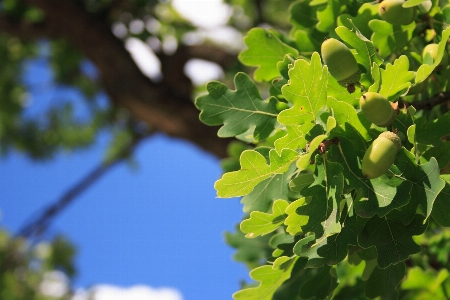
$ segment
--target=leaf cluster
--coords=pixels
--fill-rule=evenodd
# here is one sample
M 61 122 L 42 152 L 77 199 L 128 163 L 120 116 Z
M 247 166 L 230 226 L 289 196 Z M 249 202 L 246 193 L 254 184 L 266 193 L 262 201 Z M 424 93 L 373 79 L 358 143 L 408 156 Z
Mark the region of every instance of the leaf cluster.
M 221 126 L 218 134 L 222 137 L 235 137 L 242 142 L 242 147 L 234 143 L 223 176 L 214 184 L 219 197 L 242 197 L 243 209 L 247 214 L 239 229 L 249 240 L 266 238 L 251 246 L 272 251 L 260 265 L 255 265 L 262 257 L 240 256 L 251 269 L 250 276 L 260 284 L 247 286 L 233 295 L 235 299 L 362 299 L 370 298 L 393 299 L 448 298 L 448 257 L 438 244 L 448 248 L 448 232 L 443 226 L 450 226 L 449 209 L 450 191 L 448 169 L 450 158 L 447 138 L 450 134 L 450 112 L 445 104 L 426 111 L 414 109 L 415 103 L 448 90 L 450 67 L 439 65 L 445 54 L 449 35 L 447 8 L 434 3 L 430 11 L 420 13 L 415 21 L 407 25 L 392 25 L 381 19 L 377 11 L 379 4 L 329 0 L 298 0 L 289 6 L 291 29 L 287 34 L 271 29 L 255 28 L 250 30 L 244 40 L 248 47 L 238 55 L 242 63 L 255 69 L 253 79 L 245 73 L 236 73 L 234 90 L 217 81 L 206 84 L 207 93 L 195 99 L 201 120 L 211 126 Z M 324 36 L 339 39 L 351 49 L 361 71 L 361 77 L 354 93 L 337 83 L 321 60 L 320 46 Z M 394 164 L 382 175 L 373 179 L 366 178 L 360 168 L 366 151 L 377 136 L 388 129 L 402 138 L 402 147 L 396 155 Z M 379 93 L 399 108 L 391 126 L 383 127 L 374 126 L 360 111 L 359 98 L 367 91 Z M 439 48 L 436 58 L 420 57 L 421 50 L 430 42 L 438 43 Z M 249 248 L 249 243 L 232 244 L 239 252 Z M 437 229 L 440 238 L 432 238 Z

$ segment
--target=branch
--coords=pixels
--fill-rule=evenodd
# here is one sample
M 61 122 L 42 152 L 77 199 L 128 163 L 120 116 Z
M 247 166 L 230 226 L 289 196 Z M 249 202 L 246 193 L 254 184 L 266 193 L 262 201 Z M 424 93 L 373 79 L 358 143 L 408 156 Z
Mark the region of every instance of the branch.
M 124 146 L 114 158 L 103 162 L 96 167 L 77 183 L 63 194 L 57 201 L 45 208 L 43 212 L 38 215 L 37 217 L 33 218 L 18 231 L 17 236 L 28 238 L 41 235 L 48 227 L 53 219 L 60 213 L 80 195 L 111 169 L 129 157 L 129 156 L 135 149 L 140 142 L 150 135 L 148 134 L 136 136 L 128 145 Z
M 26 4 L 38 7 L 45 13 L 49 38 L 59 36 L 67 39 L 96 66 L 100 73 L 103 86 L 114 104 L 126 108 L 136 118 L 146 122 L 149 126 L 170 136 L 184 139 L 196 144 L 205 150 L 221 158 L 227 156 L 226 149 L 230 139 L 222 139 L 217 136 L 217 128 L 211 127 L 204 124 L 199 120 L 199 112 L 192 102 L 191 95 L 184 94 L 164 82 L 155 83 L 141 73 L 125 47 L 123 42 L 113 35 L 109 23 L 96 17 L 83 9 L 70 0 L 21 0 Z M 164 75 L 168 77 L 179 77 L 174 74 Z
M 436 106 L 447 102 L 450 101 L 450 91 L 446 91 L 448 92 L 442 92 L 435 95 L 430 98 L 415 102 L 408 104 L 413 107 L 417 110 L 430 110 L 434 107 Z

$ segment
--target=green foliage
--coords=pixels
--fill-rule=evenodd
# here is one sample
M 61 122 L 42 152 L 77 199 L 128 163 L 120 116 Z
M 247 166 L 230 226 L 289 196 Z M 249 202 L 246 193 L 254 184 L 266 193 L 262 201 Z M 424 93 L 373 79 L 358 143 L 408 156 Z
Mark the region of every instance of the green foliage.
M 393 25 L 381 20 L 377 13 L 378 5 L 353 1 L 297 0 L 289 8 L 292 29 L 287 33 L 273 29 L 252 29 L 244 39 L 247 47 L 239 56 L 242 63 L 255 67 L 254 80 L 263 82 L 257 85 L 242 73 L 236 75 L 234 92 L 218 81 L 207 84 L 207 94 L 196 99 L 196 104 L 201 109 L 200 119 L 210 125 L 223 125 L 218 136 L 242 138 L 242 134 L 251 135 L 252 149 L 242 147 L 231 153 L 234 168 L 227 168 L 215 185 L 219 197 L 242 196 L 243 210 L 249 214 L 240 225 L 240 239 L 228 237 L 228 241 L 251 270 L 250 276 L 260 284 L 248 286 L 234 294 L 234 299 L 449 299 L 449 232 L 450 218 L 449 152 L 450 118 L 448 107 L 438 102 L 433 110 L 424 110 L 422 102 L 440 93 L 448 94 L 449 66 L 438 66 L 447 50 L 447 41 L 450 35 L 448 6 L 441 8 L 434 2 L 431 10 L 417 12 L 418 18 L 409 25 Z M 348 45 L 356 59 L 362 75 L 355 91 L 341 87 L 329 73 L 319 54 L 321 39 L 325 36 L 339 39 Z M 361 162 L 366 150 L 378 135 L 387 130 L 397 133 L 402 140 L 402 147 L 387 172 L 373 179 L 366 178 L 361 171 Z M 359 99 L 365 91 L 377 92 L 389 100 L 395 107 L 400 105 L 392 125 L 387 128 L 374 125 L 360 112 Z M 439 44 L 438 53 L 435 60 L 417 55 L 431 41 Z M 271 110 L 276 101 L 288 102 L 286 108 L 276 112 Z M 417 9 L 423 1 L 408 1 L 407 6 Z M 423 82 L 428 84 L 413 91 L 412 86 Z M 256 256 L 250 258 L 250 244 Z M 267 94 L 267 101 L 260 98 L 262 93 Z
M 4 229 L 0 229 L 0 299 L 17 300 L 50 300 L 67 299 L 71 296 L 69 281 L 76 272 L 73 263 L 75 248 L 64 238 L 59 236 L 50 241 L 43 241 L 33 245 L 23 238 L 15 238 L 11 236 Z M 63 276 L 67 279 L 60 278 L 58 283 L 65 287 L 60 295 L 53 294 L 44 288 L 52 279 L 54 283 L 61 276 Z M 53 276 L 59 272 L 65 275 Z

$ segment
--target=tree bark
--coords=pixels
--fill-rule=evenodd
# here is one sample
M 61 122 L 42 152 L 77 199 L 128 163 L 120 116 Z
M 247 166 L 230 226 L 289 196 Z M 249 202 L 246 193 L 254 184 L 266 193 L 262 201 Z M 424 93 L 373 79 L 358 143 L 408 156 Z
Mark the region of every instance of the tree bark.
M 199 120 L 199 113 L 190 96 L 179 92 L 173 81 L 165 80 L 157 83 L 153 82 L 140 71 L 129 53 L 124 47 L 124 43 L 113 34 L 109 23 L 86 11 L 72 0 L 21 0 L 26 4 L 37 7 L 44 11 L 46 18 L 44 23 L 34 27 L 37 35 L 51 39 L 63 37 L 67 39 L 96 66 L 100 73 L 102 85 L 114 104 L 126 108 L 136 118 L 145 122 L 154 130 L 160 131 L 170 136 L 180 138 L 191 142 L 220 158 L 227 157 L 226 148 L 230 140 L 217 137 L 217 127 L 211 127 L 204 124 Z M 23 37 L 31 37 L 32 28 L 23 24 L 14 27 L 3 18 L 0 21 L 0 28 L 9 28 L 12 34 L 23 35 Z M 184 62 L 192 55 L 197 54 L 207 57 L 215 57 L 202 49 L 193 47 L 189 50 L 183 49 L 179 51 L 185 53 Z M 163 74 L 167 78 L 178 78 L 181 68 L 176 69 L 173 74 Z M 226 63 L 231 61 L 232 55 L 226 55 L 222 57 Z

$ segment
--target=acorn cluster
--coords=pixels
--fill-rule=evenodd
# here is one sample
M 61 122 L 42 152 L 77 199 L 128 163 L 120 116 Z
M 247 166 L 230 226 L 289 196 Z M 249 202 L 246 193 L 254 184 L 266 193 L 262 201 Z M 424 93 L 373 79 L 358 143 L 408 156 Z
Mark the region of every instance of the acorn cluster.
M 401 141 L 397 134 L 387 131 L 380 134 L 377 139 L 375 139 L 367 150 L 362 161 L 362 171 L 365 177 L 371 179 L 376 178 L 382 175 L 390 168 L 394 161 L 397 153 L 401 147 Z M 396 113 L 389 100 L 377 93 L 373 92 L 365 92 L 360 99 L 360 107 L 362 112 L 367 119 L 374 124 L 381 127 L 385 127 L 391 125 L 396 116 Z
M 337 80 L 339 84 L 346 87 L 351 94 L 354 90 L 354 85 L 359 82 L 361 74 L 356 60 L 350 49 L 343 43 L 333 38 L 329 38 L 324 41 L 321 48 L 321 52 L 323 61 L 327 66 L 330 74 Z M 390 132 L 383 132 L 372 144 L 367 150 L 362 161 L 362 171 L 366 178 L 372 179 L 380 176 L 386 172 L 393 163 L 396 155 L 401 146 L 400 138 L 394 133 Z M 365 92 L 360 99 L 360 108 L 365 117 L 374 124 L 381 127 L 386 127 L 391 125 L 396 116 L 396 112 L 388 99 L 376 92 Z

